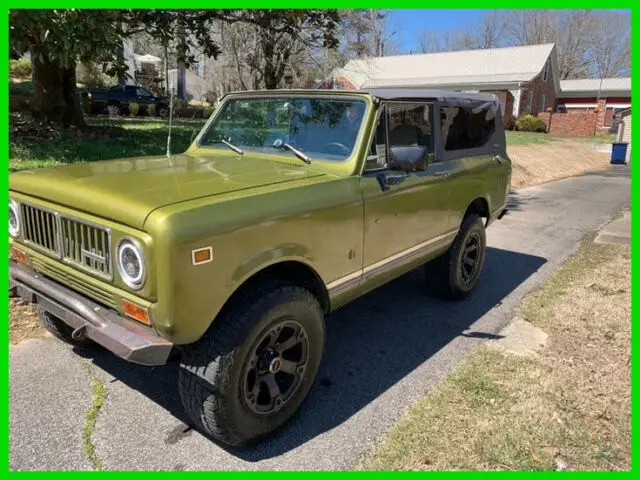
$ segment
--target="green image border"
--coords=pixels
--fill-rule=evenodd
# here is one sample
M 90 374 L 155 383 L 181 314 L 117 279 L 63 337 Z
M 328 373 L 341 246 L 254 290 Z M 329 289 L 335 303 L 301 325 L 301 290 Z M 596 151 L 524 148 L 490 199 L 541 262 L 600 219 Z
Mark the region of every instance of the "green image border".
M 222 8 L 216 2 L 201 0 L 157 0 L 153 1 L 137 0 L 120 1 L 88 0 L 63 1 L 58 0 L 9 0 L 8 8 L 149 8 Z M 397 0 L 393 2 L 377 0 L 324 1 L 300 0 L 257 0 L 247 1 L 231 0 L 223 3 L 224 8 L 371 8 L 415 9 L 434 8 L 432 2 L 413 0 Z M 9 472 L 9 406 L 10 402 L 9 375 L 8 298 L 3 313 L 6 318 L 6 328 L 2 330 L 2 340 L 5 350 L 0 356 L 2 364 L 1 387 L 7 400 L 0 419 L 3 429 L 1 450 L 3 457 L 3 467 L 12 477 L 41 475 L 64 478 L 89 473 L 93 475 L 112 475 L 112 472 Z M 331 472 L 332 476 L 398 477 L 408 475 L 427 475 L 431 478 L 444 476 L 471 475 L 478 477 L 486 472 Z M 612 478 L 621 476 L 630 477 L 630 472 L 496 472 L 495 475 L 522 478 L 543 474 Z M 638 283 L 636 279 L 640 273 L 638 263 L 634 261 L 634 253 L 638 244 L 637 223 L 632 215 L 631 306 L 632 321 L 638 301 L 633 293 Z M 555 1 L 541 0 L 535 3 L 536 8 L 602 8 L 602 3 L 589 0 L 563 0 Z M 640 40 L 632 33 L 639 30 L 640 15 L 633 11 L 631 1 L 621 1 L 616 8 L 631 10 L 632 34 L 632 64 L 640 65 Z M 635 178 L 638 174 L 632 174 L 631 185 L 631 206 L 640 204 L 640 186 L 636 185 Z M 152 477 L 162 476 L 209 475 L 211 472 L 154 472 Z M 275 475 L 270 472 L 227 472 L 225 476 L 248 478 L 258 475 Z M 494 0 L 487 8 L 512 9 L 519 5 L 503 0 Z M 636 466 L 638 457 L 637 448 L 640 444 L 632 435 L 631 464 Z M 478 3 L 471 0 L 460 0 L 455 4 L 456 8 L 478 8 Z M 8 84 L 3 83 L 2 108 L 8 116 Z M 638 343 L 638 326 L 631 322 L 632 351 Z M 2 31 L 8 42 L 9 27 L 8 15 L 2 18 Z M 2 130 L 2 140 L 8 156 L 9 144 L 9 130 Z M 638 372 L 632 367 L 632 393 L 638 388 Z M 638 416 L 632 406 L 632 432 L 638 432 Z M 3 244 L 2 261 L 8 270 L 8 243 Z M 299 478 L 301 472 L 283 472 L 277 474 L 290 479 Z M 1 177 L 7 202 L 9 175 Z M 4 48 L 3 63 L 8 77 L 8 48 Z M 317 477 L 324 476 L 328 472 L 306 472 L 301 475 Z M 632 75 L 632 88 L 640 84 L 639 75 Z M 137 472 L 121 472 L 118 474 L 132 478 Z M 3 277 L 8 289 L 8 273 Z M 640 104 L 634 96 L 631 105 Z

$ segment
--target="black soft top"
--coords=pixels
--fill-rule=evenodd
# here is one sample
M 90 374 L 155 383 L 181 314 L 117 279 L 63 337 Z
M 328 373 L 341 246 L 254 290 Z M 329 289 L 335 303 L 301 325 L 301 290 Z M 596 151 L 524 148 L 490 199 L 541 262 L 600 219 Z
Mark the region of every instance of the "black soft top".
M 461 100 L 487 102 L 498 101 L 497 97 L 491 93 L 481 92 L 477 93 L 446 90 L 428 89 L 411 89 L 407 88 L 393 89 L 382 89 L 371 88 L 354 91 L 357 93 L 366 93 L 384 100 L 400 100 L 435 99 L 443 101 L 452 100 Z

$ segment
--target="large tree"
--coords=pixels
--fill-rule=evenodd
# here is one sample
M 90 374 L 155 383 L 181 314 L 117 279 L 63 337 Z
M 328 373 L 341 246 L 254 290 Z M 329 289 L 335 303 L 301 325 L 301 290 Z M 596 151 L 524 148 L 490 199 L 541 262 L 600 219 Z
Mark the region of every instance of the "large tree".
M 45 120 L 80 126 L 84 124 L 79 99 L 76 93 L 76 65 L 78 61 L 111 61 L 122 37 L 121 14 L 115 10 L 10 10 L 10 54 L 17 57 L 29 51 L 31 56 L 35 91 L 32 103 L 34 113 Z
M 76 86 L 76 66 L 78 62 L 102 62 L 111 65 L 111 73 L 119 77 L 126 75 L 126 67 L 122 53 L 123 40 L 134 34 L 144 32 L 163 45 L 176 38 L 175 49 L 177 60 L 187 65 L 195 60 L 183 36 L 177 36 L 178 31 L 188 33 L 190 41 L 195 42 L 206 55 L 214 56 L 219 53 L 219 47 L 210 38 L 210 22 L 221 14 L 214 10 L 96 10 L 63 9 L 59 10 L 10 10 L 10 52 L 12 56 L 20 56 L 29 51 L 32 59 L 35 92 L 32 105 L 34 115 L 46 121 L 60 123 L 66 126 L 85 126 Z
M 317 48 L 335 49 L 338 45 L 337 27 L 340 19 L 339 11 L 328 9 L 278 9 L 258 10 L 257 9 L 225 11 L 220 17 L 223 21 L 234 23 L 239 22 L 252 26 L 257 37 L 257 46 L 260 51 L 246 52 L 247 63 L 260 76 L 265 88 L 272 89 L 280 87 L 287 71 L 294 71 L 296 67 L 294 60 L 302 50 Z
M 166 49 L 172 44 L 177 64 L 187 67 L 196 61 L 195 51 L 206 57 L 216 57 L 220 52 L 220 47 L 213 39 L 213 21 L 231 24 L 239 22 L 250 26 L 257 32 L 260 63 L 257 67 L 265 88 L 279 87 L 288 67 L 293 69 L 292 61 L 301 48 L 334 48 L 337 44 L 336 29 L 339 19 L 338 11 L 325 9 L 283 10 L 69 10 L 10 10 L 10 54 L 15 57 L 30 52 L 33 63 L 35 91 L 33 102 L 34 113 L 45 120 L 83 127 L 84 123 L 76 88 L 75 68 L 78 61 L 110 63 L 112 72 L 120 77 L 126 73 L 126 67 L 122 54 L 122 42 L 128 37 L 143 32 Z

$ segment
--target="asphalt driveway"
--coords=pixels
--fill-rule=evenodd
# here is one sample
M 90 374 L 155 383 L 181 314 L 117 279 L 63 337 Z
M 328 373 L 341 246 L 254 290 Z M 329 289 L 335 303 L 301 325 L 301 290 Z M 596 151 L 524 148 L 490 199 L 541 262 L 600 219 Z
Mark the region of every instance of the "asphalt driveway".
M 89 470 L 97 457 L 103 469 L 132 470 L 347 469 L 378 440 L 402 413 L 446 375 L 470 347 L 494 335 L 511 320 L 512 311 L 524 294 L 537 286 L 577 248 L 578 241 L 629 205 L 630 183 L 628 167 L 618 167 L 602 174 L 593 174 L 520 190 L 511 196 L 511 213 L 488 230 L 489 251 L 479 287 L 467 301 L 454 303 L 432 300 L 422 292 L 422 273 L 419 269 L 369 294 L 329 316 L 326 356 L 314 391 L 294 421 L 275 436 L 250 450 L 229 451 L 187 427 L 186 418 L 178 399 L 176 387 L 176 364 L 156 369 L 129 364 L 100 349 L 77 351 L 53 339 L 31 340 L 10 348 L 10 469 Z M 93 458 L 86 452 L 85 427 L 86 411 L 92 407 L 92 379 L 95 375 L 104 382 L 108 393 L 90 436 L 96 453 Z

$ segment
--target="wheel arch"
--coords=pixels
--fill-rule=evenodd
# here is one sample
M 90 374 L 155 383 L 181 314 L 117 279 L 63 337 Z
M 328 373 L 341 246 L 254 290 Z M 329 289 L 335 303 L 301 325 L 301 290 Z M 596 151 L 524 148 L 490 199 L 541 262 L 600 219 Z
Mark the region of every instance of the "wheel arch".
M 466 209 L 463 218 L 463 222 L 470 214 L 476 214 L 484 219 L 485 226 L 487 226 L 489 222 L 490 218 L 490 208 L 488 200 L 483 196 L 479 196 L 470 202 Z
M 330 307 L 330 300 L 328 291 L 324 282 L 320 276 L 314 268 L 306 262 L 299 259 L 280 259 L 272 263 L 265 265 L 248 275 L 241 281 L 237 282 L 236 287 L 212 320 L 212 324 L 227 310 L 234 307 L 243 296 L 243 293 L 248 289 L 254 288 L 259 283 L 278 280 L 293 284 L 304 288 L 311 292 L 317 299 L 325 313 L 329 311 Z

